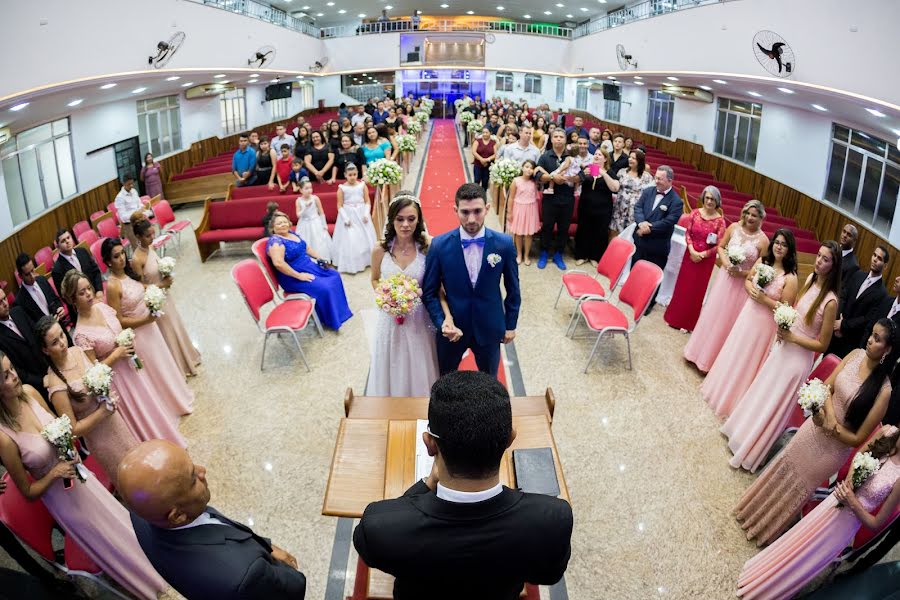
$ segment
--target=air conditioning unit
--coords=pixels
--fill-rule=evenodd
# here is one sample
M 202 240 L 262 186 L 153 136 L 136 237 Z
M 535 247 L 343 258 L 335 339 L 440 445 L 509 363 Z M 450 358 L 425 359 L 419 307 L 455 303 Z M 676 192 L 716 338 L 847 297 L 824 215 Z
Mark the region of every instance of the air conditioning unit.
M 185 91 L 185 98 L 189 100 L 193 99 L 204 98 L 221 94 L 235 89 L 235 85 L 231 84 L 208 83 L 192 87 Z
M 668 85 L 661 88 L 660 90 L 673 96 L 688 100 L 707 103 L 712 103 L 714 98 L 712 93 L 702 89 L 684 86 L 672 86 Z

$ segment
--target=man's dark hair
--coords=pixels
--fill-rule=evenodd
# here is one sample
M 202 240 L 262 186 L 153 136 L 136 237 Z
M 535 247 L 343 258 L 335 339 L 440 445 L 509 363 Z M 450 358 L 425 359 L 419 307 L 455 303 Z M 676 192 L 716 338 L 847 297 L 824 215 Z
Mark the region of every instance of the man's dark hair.
M 134 182 L 134 177 L 133 175 L 129 173 L 130 174 L 125 174 L 122 178 L 122 184 L 128 183 L 130 181 Z
M 483 189 L 480 184 L 474 183 L 465 183 L 458 188 L 455 195 L 455 206 L 459 206 L 460 201 L 467 200 L 483 199 L 486 204 L 485 194 Z
M 59 228 L 56 233 L 54 240 L 57 244 L 59 243 L 59 239 L 62 235 L 66 233 L 70 233 L 69 229 L 68 229 L 64 227 L 63 228 Z
M 497 474 L 503 454 L 508 446 L 512 432 L 512 415 L 509 395 L 505 387 L 494 378 L 484 373 L 473 371 L 456 371 L 441 377 L 432 385 L 428 412 L 429 428 L 437 437 L 436 441 L 448 471 L 452 476 L 473 479 L 482 479 Z
M 880 244 L 876 246 L 876 249 L 881 250 L 883 254 L 884 262 L 885 264 L 889 263 L 890 259 L 890 253 L 888 249 L 885 245 Z
M 239 140 L 242 139 L 249 139 L 249 133 L 247 132 L 241 132 L 239 135 Z
M 27 264 L 32 261 L 31 256 L 27 253 L 20 253 L 16 258 L 15 263 L 17 272 L 20 274 L 22 273 L 22 268 Z

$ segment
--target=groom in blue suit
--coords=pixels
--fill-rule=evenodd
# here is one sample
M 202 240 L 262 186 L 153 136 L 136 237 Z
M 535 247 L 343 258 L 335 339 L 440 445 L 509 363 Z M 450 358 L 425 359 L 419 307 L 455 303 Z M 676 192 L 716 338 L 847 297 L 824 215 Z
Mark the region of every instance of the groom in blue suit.
M 479 370 L 496 377 L 500 359 L 500 343 L 510 343 L 514 338 L 521 301 L 515 247 L 511 236 L 485 228 L 484 223 L 489 205 L 484 198 L 484 191 L 479 184 L 465 183 L 457 191 L 454 199 L 460 227 L 434 238 L 427 254 L 423 288 L 423 301 L 437 329 L 437 349 L 439 368 L 442 375 L 457 369 L 465 351 L 471 349 Z M 451 317 L 446 319 L 441 304 L 440 294 L 442 286 L 445 291 Z M 501 275 L 506 293 L 505 300 L 500 291 Z

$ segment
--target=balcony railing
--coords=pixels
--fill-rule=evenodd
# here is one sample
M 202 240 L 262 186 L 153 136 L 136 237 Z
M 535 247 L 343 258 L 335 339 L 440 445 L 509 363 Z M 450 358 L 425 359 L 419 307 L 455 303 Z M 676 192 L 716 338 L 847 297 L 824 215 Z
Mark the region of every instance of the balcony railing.
M 253 0 L 190 0 L 205 5 L 210 6 L 284 27 L 314 37 L 319 37 L 319 29 L 312 24 L 290 15 L 282 10 L 267 4 Z
M 647 0 L 610 12 L 604 16 L 586 23 L 579 24 L 573 31 L 573 39 L 604 31 L 635 21 L 647 19 L 682 10 L 694 8 L 700 6 L 725 2 L 731 0 Z
M 348 25 L 320 28 L 321 38 L 347 37 L 359 35 L 366 35 L 397 32 L 492 32 L 534 35 L 567 39 L 572 39 L 573 29 L 551 24 L 527 23 L 487 20 L 481 21 L 445 19 L 447 20 L 426 20 L 416 25 L 410 20 L 397 20 L 381 22 L 362 23 L 358 25 Z

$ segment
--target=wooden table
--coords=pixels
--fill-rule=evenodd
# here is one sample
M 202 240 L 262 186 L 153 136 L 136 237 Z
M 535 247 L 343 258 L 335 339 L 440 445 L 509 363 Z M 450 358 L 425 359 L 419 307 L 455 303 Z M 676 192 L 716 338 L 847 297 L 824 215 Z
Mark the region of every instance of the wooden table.
M 425 397 L 393 397 L 371 396 L 355 396 L 351 387 L 346 389 L 344 401 L 345 417 L 352 419 L 381 419 L 404 420 L 427 419 L 427 413 L 429 398 Z M 555 407 L 555 398 L 552 389 L 548 387 L 544 395 L 534 396 L 512 397 L 511 402 L 513 417 L 522 416 L 545 415 L 552 423 Z

